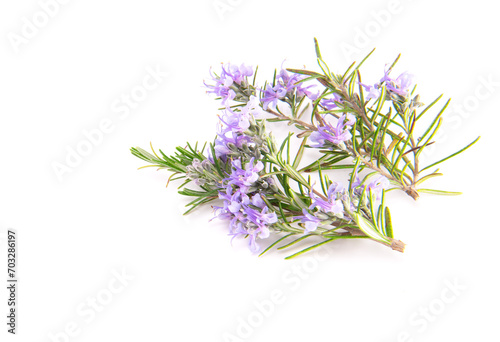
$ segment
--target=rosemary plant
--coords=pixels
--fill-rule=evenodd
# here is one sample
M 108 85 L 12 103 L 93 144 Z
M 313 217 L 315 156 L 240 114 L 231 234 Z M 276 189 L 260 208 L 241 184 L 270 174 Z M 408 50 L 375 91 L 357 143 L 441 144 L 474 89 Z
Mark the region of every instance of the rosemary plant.
M 283 69 L 275 72 L 272 82 L 266 82 L 262 88 L 256 85 L 256 70 L 246 66 L 224 65 L 220 74 L 212 74 L 212 81 L 206 84 L 209 93 L 214 93 L 222 105 L 219 128 L 215 142 L 201 146 L 189 144 L 178 148 L 173 156 L 168 156 L 159 149 L 159 156 L 151 146 L 152 154 L 140 148 L 132 148 L 132 153 L 152 166 L 173 172 L 169 180 L 185 180 L 179 187 L 179 193 L 193 198 L 185 214 L 189 213 L 200 205 L 212 202 L 216 216 L 229 221 L 230 235 L 247 237 L 252 251 L 260 251 L 257 241 L 268 238 L 272 232 L 281 235 L 259 254 L 264 253 L 274 247 L 286 249 L 303 240 L 311 241 L 309 247 L 295 252 L 286 258 L 291 258 L 337 239 L 370 239 L 399 251 L 404 252 L 404 242 L 394 239 L 390 212 L 385 202 L 386 191 L 400 189 L 416 200 L 423 193 L 454 195 L 459 193 L 419 187 L 426 180 L 440 175 L 437 165 L 469 148 L 477 139 L 454 154 L 425 166 L 418 162 L 423 150 L 430 145 L 442 122 L 441 117 L 449 102 L 444 105 L 425 129 L 419 130 L 417 122 L 440 100 L 441 96 L 425 107 L 415 93 L 410 74 L 404 73 L 394 79 L 390 75 L 399 57 L 386 70 L 381 80 L 373 85 L 366 85 L 361 82 L 360 68 L 371 53 L 359 63 L 353 63 L 344 74 L 333 74 L 323 60 L 315 39 L 317 59 L 321 72 L 298 69 Z M 279 145 L 266 127 L 266 122 L 286 122 L 295 128 Z M 346 187 L 330 177 L 335 169 L 352 169 Z M 315 162 L 304 164 L 302 160 L 305 153 L 313 148 L 321 155 Z M 300 146 L 294 149 L 291 143 L 294 133 L 301 139 Z M 365 169 L 369 171 L 361 180 L 360 174 Z

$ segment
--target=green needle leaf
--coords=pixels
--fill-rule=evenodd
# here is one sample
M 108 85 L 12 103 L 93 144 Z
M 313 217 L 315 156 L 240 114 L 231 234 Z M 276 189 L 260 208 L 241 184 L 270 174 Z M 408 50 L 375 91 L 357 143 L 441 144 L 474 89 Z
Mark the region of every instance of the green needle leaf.
M 450 155 L 449 156 L 438 161 L 423 168 L 421 171 L 423 171 L 441 163 L 463 152 L 476 143 L 480 138 L 481 137 L 478 137 L 472 142 L 460 150 Z
M 328 239 L 319 243 L 304 249 L 296 253 L 286 257 L 285 259 L 288 260 L 296 257 L 302 254 L 312 250 L 323 245 L 332 241 L 336 239 L 337 238 L 331 238 L 329 239 Z

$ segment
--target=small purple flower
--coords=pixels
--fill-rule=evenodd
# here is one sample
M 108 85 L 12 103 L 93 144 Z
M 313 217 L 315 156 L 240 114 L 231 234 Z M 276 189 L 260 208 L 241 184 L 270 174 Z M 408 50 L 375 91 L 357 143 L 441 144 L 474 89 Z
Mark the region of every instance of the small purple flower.
M 283 67 L 283 61 L 282 66 L 282 67 L 277 79 L 278 80 L 278 84 L 280 84 L 285 88 L 287 93 L 290 93 L 298 86 L 297 83 L 301 79 L 299 75 L 298 74 L 294 74 L 290 75 Z
M 234 237 L 241 235 L 249 237 L 249 246 L 252 252 L 256 252 L 260 249 L 256 242 L 256 238 L 263 239 L 269 237 L 270 233 L 269 227 L 278 221 L 277 215 L 273 212 L 269 212 L 269 209 L 259 194 L 252 195 L 251 203 L 249 198 L 240 187 L 233 193 L 232 186 L 228 186 L 225 191 L 219 191 L 219 198 L 224 200 L 223 207 L 215 207 L 216 213 L 216 217 L 226 220 L 230 220 L 230 235 Z M 258 208 L 256 209 L 250 206 L 250 203 Z
M 305 224 L 305 232 L 309 232 L 314 231 L 316 230 L 321 220 L 316 217 L 315 216 L 310 214 L 305 208 L 301 211 L 303 212 L 303 216 L 297 217 L 301 219 L 301 222 Z
M 369 183 L 367 185 L 367 192 L 370 191 L 374 194 L 377 200 L 381 200 L 382 190 L 383 190 L 388 188 L 390 183 L 389 182 L 387 178 L 381 175 L 380 176 L 374 179 Z
M 249 207 L 245 207 L 245 212 L 249 220 L 259 227 L 265 227 L 272 224 L 277 222 L 277 217 L 276 213 L 272 212 L 273 213 L 268 213 L 269 208 L 265 207 L 260 211 L 253 209 Z M 263 238 L 268 237 L 268 230 L 265 230 L 264 232 L 266 236 L 263 236 Z
M 262 109 L 260 105 L 260 101 L 258 97 L 251 95 L 246 105 L 240 109 L 241 111 L 241 115 L 243 115 L 249 118 L 252 117 L 256 118 L 260 118 L 265 112 Z
M 377 99 L 380 97 L 381 93 L 380 86 L 379 84 L 371 85 L 367 85 L 360 83 L 358 83 L 362 86 L 363 86 L 368 93 L 364 97 L 366 101 L 370 100 L 371 99 Z
M 312 101 L 316 100 L 319 96 L 319 91 L 318 91 L 314 93 L 309 89 L 317 87 L 313 84 L 305 86 L 304 82 L 301 82 L 297 84 L 296 93 L 299 98 L 303 97 L 304 96 L 308 97 Z
M 341 97 L 337 94 L 333 93 L 332 96 L 332 98 L 324 98 L 320 100 L 319 104 L 327 110 L 332 110 L 338 108 L 338 107 L 337 103 L 341 102 Z
M 397 94 L 404 97 L 408 95 L 410 88 L 413 83 L 413 75 L 407 72 L 402 73 L 395 79 L 390 78 L 389 75 L 390 70 L 386 71 L 384 77 L 380 81 L 381 84 L 385 82 L 386 88 L 389 91 Z
M 220 76 L 217 76 L 211 73 L 212 81 L 216 82 L 213 85 L 204 83 L 209 90 L 206 92 L 213 93 L 222 98 L 222 104 L 226 106 L 228 105 L 228 102 L 234 99 L 236 95 L 235 91 L 230 87 L 233 87 L 233 83 L 241 85 L 244 80 L 249 76 L 253 75 L 253 69 L 242 64 L 240 67 L 234 65 L 228 64 L 226 66 L 222 65 L 222 72 Z
M 311 146 L 314 147 L 324 147 L 326 142 L 328 141 L 335 145 L 338 145 L 345 141 L 350 140 L 352 136 L 349 131 L 354 123 L 355 119 L 351 114 L 346 115 L 344 114 L 338 118 L 334 118 L 332 124 L 326 122 L 325 126 L 318 127 L 318 131 L 313 132 L 310 136 Z
M 315 195 L 314 193 L 310 192 L 309 197 L 311 198 L 312 202 L 309 209 L 319 208 L 322 212 L 335 214 L 336 216 L 343 217 L 343 213 L 344 209 L 341 198 L 344 190 L 343 186 L 340 183 L 332 182 L 329 187 L 327 193 L 327 201 Z
M 262 209 L 267 206 L 266 205 L 266 204 L 262 198 L 260 194 L 256 194 L 252 197 L 251 201 L 252 205 L 253 205 Z
M 231 174 L 228 179 L 229 180 L 228 184 L 234 185 L 238 187 L 243 191 L 245 191 L 259 179 L 259 172 L 263 170 L 264 166 L 262 162 L 258 161 L 254 166 L 254 157 L 246 164 L 245 169 L 242 168 L 241 159 L 236 159 L 232 161 L 232 165 L 233 169 Z
M 231 153 L 231 149 L 229 148 L 229 144 L 233 145 L 239 148 L 245 143 L 249 144 L 252 142 L 252 138 L 249 136 L 221 128 L 218 134 L 218 138 L 216 139 L 214 148 L 216 152 L 216 157 L 224 159 L 228 156 L 227 155 Z
M 307 96 L 309 99 L 314 100 L 319 96 L 319 91 L 314 93 L 309 89 L 317 87 L 313 84 L 307 85 L 303 82 L 299 82 L 307 77 L 294 73 L 290 74 L 284 69 L 282 64 L 282 68 L 279 74 L 278 79 L 278 83 L 282 84 L 285 89 L 286 89 L 286 93 L 291 93 L 295 90 L 298 97 Z
M 267 84 L 266 88 L 263 92 L 263 95 L 261 100 L 263 103 L 263 107 L 266 111 L 270 106 L 271 108 L 272 109 L 276 109 L 277 104 L 279 99 L 280 100 L 285 97 L 287 93 L 287 89 L 280 84 L 276 84 L 274 87 L 270 84 Z
M 382 191 L 388 188 L 390 184 L 388 179 L 384 176 L 381 175 L 377 177 L 372 179 L 368 184 L 361 184 L 361 181 L 358 176 L 358 170 L 355 170 L 354 179 L 353 184 L 352 182 L 351 187 L 358 196 L 360 196 L 366 187 L 365 193 L 369 193 L 370 190 L 375 196 L 376 200 L 380 200 L 382 195 Z
M 225 79 L 230 79 L 234 82 L 238 84 L 241 84 L 244 79 L 245 81 L 245 78 L 253 75 L 253 71 L 252 67 L 246 66 L 243 64 L 239 67 L 235 65 L 227 64 L 226 67 L 222 66 L 223 74 L 222 72 L 221 78 L 223 75 Z
M 247 130 L 250 126 L 249 116 L 245 113 L 241 112 L 235 112 L 230 109 L 231 108 L 227 108 L 222 117 L 219 117 L 220 121 L 225 125 L 224 131 L 227 132 L 231 131 L 234 132 L 243 132 Z

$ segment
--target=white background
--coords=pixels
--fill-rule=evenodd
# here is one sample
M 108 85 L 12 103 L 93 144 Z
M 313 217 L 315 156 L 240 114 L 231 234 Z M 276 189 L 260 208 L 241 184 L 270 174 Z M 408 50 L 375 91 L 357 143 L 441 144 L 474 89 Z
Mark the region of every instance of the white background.
M 498 247 L 499 234 L 496 141 L 500 80 L 497 9 L 491 1 L 309 1 L 222 0 L 186 1 L 70 1 L 59 5 L 45 23 L 41 5 L 50 1 L 22 0 L 0 4 L 0 108 L 1 118 L 0 219 L 1 265 L 0 318 L 1 341 L 50 341 L 50 333 L 61 341 L 224 341 L 227 333 L 246 341 L 410 341 L 445 341 L 499 340 Z M 130 155 L 129 147 L 153 145 L 168 153 L 188 141 L 213 139 L 218 105 L 206 95 L 202 84 L 211 65 L 217 68 L 221 62 L 259 64 L 260 81 L 272 77 L 272 72 L 286 58 L 287 66 L 316 68 L 312 37 L 318 37 L 324 58 L 337 73 L 377 46 L 377 51 L 363 69 L 363 81 L 374 82 L 381 77 L 385 63 L 390 63 L 401 51 L 402 57 L 395 72 L 409 71 L 415 74 L 423 101 L 428 103 L 442 93 L 453 99 L 436 146 L 426 157 L 429 163 L 449 154 L 481 134 L 482 140 L 471 150 L 442 166 L 445 176 L 431 184 L 444 189 L 464 191 L 460 197 L 423 196 L 417 203 L 401 193 L 389 196 L 396 236 L 408 244 L 404 255 L 369 241 L 341 241 L 323 248 L 321 256 L 313 254 L 289 261 L 282 260 L 287 253 L 272 252 L 260 259 L 251 254 L 242 240 L 231 243 L 224 223 L 212 220 L 210 207 L 186 218 L 181 215 L 185 201 L 176 193 L 175 184 L 165 190 L 168 173 L 151 169 L 136 171 L 144 163 Z M 10 227 L 18 231 L 18 336 L 7 334 L 6 232 Z M 53 163 L 65 163 L 68 151 L 87 139 L 83 132 L 98 129 L 102 120 L 108 120 L 114 128 L 60 180 L 54 171 Z M 114 104 L 142 83 L 149 67 L 170 73 L 126 115 L 113 109 Z M 265 302 L 278 292 L 283 296 L 261 323 L 255 302 Z M 87 299 L 101 296 L 100 312 L 88 313 Z M 131 278 L 122 284 L 114 282 L 116 272 L 125 272 Z M 242 336 L 242 327 L 248 318 L 256 326 Z M 453 281 L 460 285 L 455 294 L 447 289 Z M 30 34 L 25 19 L 38 25 Z M 348 45 L 357 50 L 350 55 L 341 49 Z M 432 316 L 424 319 L 420 310 L 430 310 Z M 109 297 L 109 283 L 117 290 Z M 75 335 L 66 337 L 67 326 Z

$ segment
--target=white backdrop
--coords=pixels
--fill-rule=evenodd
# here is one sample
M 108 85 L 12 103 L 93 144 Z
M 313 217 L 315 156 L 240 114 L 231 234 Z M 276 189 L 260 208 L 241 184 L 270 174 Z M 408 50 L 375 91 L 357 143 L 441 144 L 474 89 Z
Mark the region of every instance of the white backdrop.
M 1 140 L 0 214 L 0 308 L 2 341 L 316 341 L 447 341 L 498 340 L 499 279 L 496 264 L 499 258 L 498 190 L 495 133 L 499 124 L 497 99 L 500 93 L 500 78 L 497 11 L 491 1 L 378 0 L 330 2 L 312 1 L 215 0 L 171 1 L 19 0 L 1 3 L 0 86 Z M 223 62 L 258 64 L 261 80 L 272 77 L 272 71 L 286 58 L 287 66 L 316 68 L 312 37 L 318 37 L 325 60 L 339 73 L 374 47 L 378 49 L 363 69 L 364 80 L 378 80 L 386 64 L 402 53 L 397 70 L 413 72 L 425 103 L 442 93 L 453 99 L 436 146 L 426 157 L 430 161 L 441 158 L 481 135 L 481 141 L 472 149 L 441 167 L 446 176 L 433 183 L 436 187 L 465 192 L 459 197 L 424 196 L 417 202 L 402 194 L 393 193 L 389 196 L 396 236 L 408 244 L 404 255 L 369 241 L 342 241 L 327 246 L 319 253 L 285 262 L 283 253 L 272 252 L 259 259 L 249 252 L 244 241 L 235 241 L 232 247 L 224 223 L 208 220 L 213 216 L 209 207 L 185 218 L 181 215 L 185 201 L 175 192 L 175 185 L 165 189 L 168 173 L 136 169 L 144 164 L 129 153 L 130 146 L 148 147 L 149 142 L 168 153 L 188 141 L 213 139 L 218 105 L 206 95 L 202 84 L 211 65 L 217 67 Z M 17 337 L 7 333 L 6 242 L 9 228 L 17 230 L 18 248 Z M 66 165 L 65 171 L 54 172 L 55 162 Z M 146 80 L 149 90 L 136 91 Z M 72 154 L 79 147 L 85 156 Z

